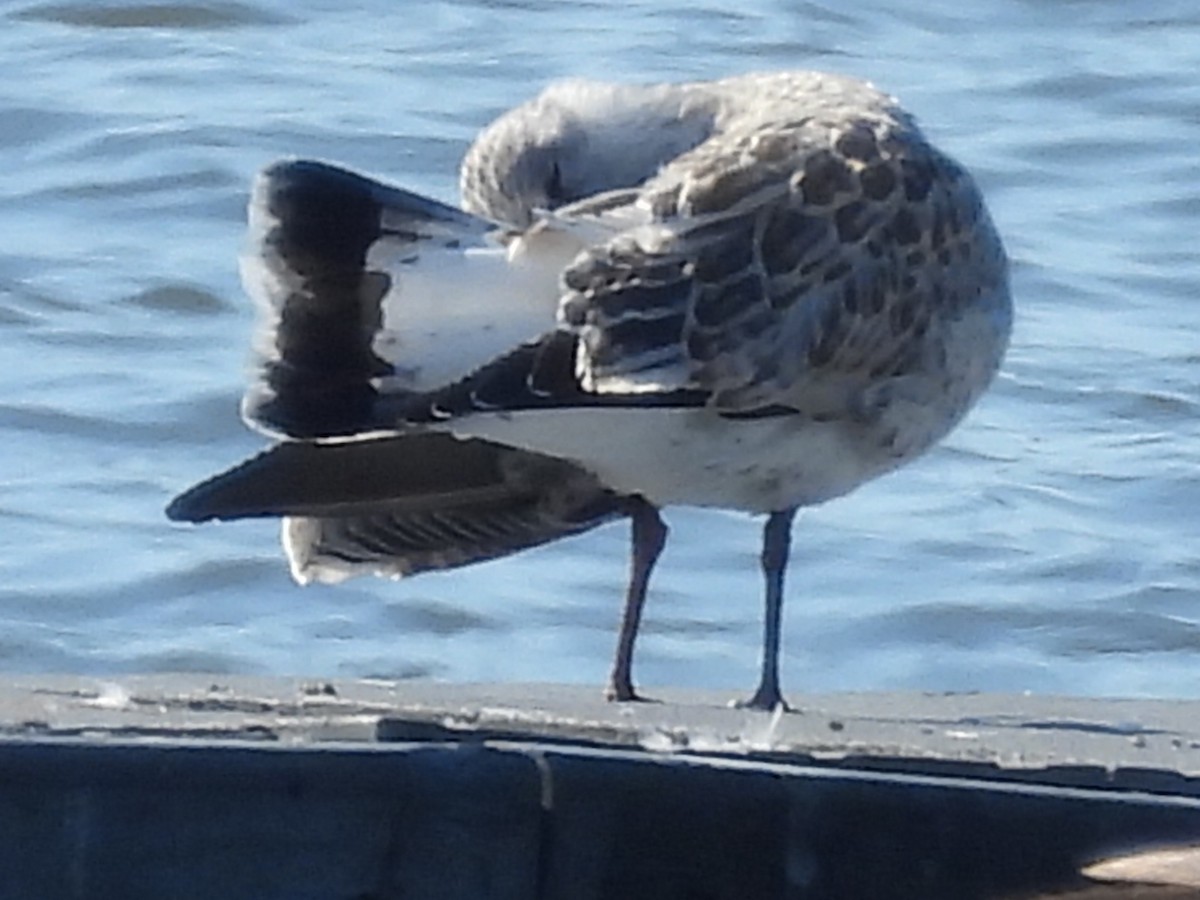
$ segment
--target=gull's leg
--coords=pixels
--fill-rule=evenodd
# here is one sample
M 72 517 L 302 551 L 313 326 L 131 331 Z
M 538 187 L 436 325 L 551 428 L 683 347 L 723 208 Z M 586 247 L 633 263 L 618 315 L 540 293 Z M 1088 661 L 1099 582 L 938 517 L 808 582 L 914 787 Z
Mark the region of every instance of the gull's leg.
M 631 499 L 631 571 L 615 659 L 606 694 L 607 700 L 630 701 L 641 699 L 634 690 L 631 671 L 634 645 L 639 627 L 650 575 L 665 543 L 668 531 L 655 506 L 639 497 Z
M 759 684 L 753 696 L 738 705 L 750 709 L 772 710 L 779 706 L 787 707 L 780 690 L 778 668 L 784 576 L 790 548 L 791 527 L 798 508 L 793 507 L 770 514 L 764 528 L 761 562 L 765 580 L 765 617 L 761 675 Z

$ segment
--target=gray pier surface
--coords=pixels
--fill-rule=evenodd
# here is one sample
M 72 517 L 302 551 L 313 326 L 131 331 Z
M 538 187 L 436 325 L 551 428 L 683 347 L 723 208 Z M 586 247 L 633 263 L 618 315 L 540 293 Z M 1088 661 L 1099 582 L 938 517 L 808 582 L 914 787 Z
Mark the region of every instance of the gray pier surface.
M 405 682 L 336 682 L 190 675 L 101 679 L 62 677 L 9 678 L 0 688 L 0 898 L 320 898 L 326 900 L 445 898 L 724 900 L 738 898 L 860 898 L 1199 897 L 1200 867 L 1194 859 L 1136 885 L 1094 882 L 1079 871 L 1094 861 L 1147 848 L 1200 845 L 1200 703 L 986 695 L 856 694 L 791 697 L 796 712 L 771 714 L 731 709 L 725 696 L 662 691 L 659 703 L 607 704 L 594 688 L 545 685 L 471 686 Z

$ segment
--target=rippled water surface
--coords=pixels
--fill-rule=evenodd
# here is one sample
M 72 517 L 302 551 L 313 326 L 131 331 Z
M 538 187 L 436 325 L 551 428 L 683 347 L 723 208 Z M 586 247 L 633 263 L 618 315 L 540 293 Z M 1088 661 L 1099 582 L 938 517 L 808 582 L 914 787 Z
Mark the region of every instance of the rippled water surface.
M 869 1 L 852 5 L 776 1 L 556 3 L 531 0 L 330 3 L 318 2 L 5 3 L 0 23 L 0 668 L 8 671 L 134 672 L 170 670 L 600 683 L 607 672 L 626 567 L 626 529 L 619 525 L 493 564 L 396 583 L 370 580 L 300 590 L 289 579 L 268 521 L 195 528 L 168 524 L 161 509 L 174 492 L 261 446 L 237 418 L 253 316 L 235 275 L 247 184 L 255 170 L 282 154 L 329 158 L 452 201 L 458 157 L 480 125 L 556 77 L 707 78 L 758 68 L 816 67 L 866 76 L 901 97 L 932 137 L 977 174 L 1013 258 L 1019 321 L 999 383 L 945 445 L 911 467 L 798 519 L 786 610 L 785 687 L 800 689 L 1030 690 L 1097 694 L 1200 695 L 1200 255 L 1200 18 L 1194 3 Z M 671 542 L 658 570 L 638 661 L 642 682 L 746 690 L 754 680 L 761 620 L 757 521 L 737 514 L 673 510 Z

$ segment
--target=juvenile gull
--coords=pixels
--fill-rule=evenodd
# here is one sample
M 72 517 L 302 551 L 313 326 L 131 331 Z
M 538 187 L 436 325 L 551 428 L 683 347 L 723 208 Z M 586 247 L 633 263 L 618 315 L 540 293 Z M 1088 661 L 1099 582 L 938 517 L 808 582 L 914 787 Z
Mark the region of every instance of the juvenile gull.
M 678 85 L 629 86 L 573 81 L 556 84 L 483 130 L 461 166 L 461 211 L 320 162 L 286 160 L 265 170 L 254 185 L 242 281 L 263 308 L 259 376 L 242 405 L 247 423 L 279 440 L 262 454 L 183 493 L 167 510 L 178 521 L 283 516 L 283 543 L 297 581 L 334 581 L 361 573 L 401 576 L 499 557 L 628 516 L 632 522 L 631 574 L 608 696 L 636 700 L 630 666 L 648 581 L 668 532 L 658 510 L 676 503 L 766 514 L 762 548 L 766 611 L 760 683 L 746 706 L 770 709 L 782 703 L 778 674 L 781 608 L 792 521 L 798 508 L 830 500 L 921 455 L 959 421 L 989 384 L 1005 352 L 1012 321 L 1005 254 L 971 176 L 928 141 L 893 98 L 856 79 L 811 72 L 781 72 Z

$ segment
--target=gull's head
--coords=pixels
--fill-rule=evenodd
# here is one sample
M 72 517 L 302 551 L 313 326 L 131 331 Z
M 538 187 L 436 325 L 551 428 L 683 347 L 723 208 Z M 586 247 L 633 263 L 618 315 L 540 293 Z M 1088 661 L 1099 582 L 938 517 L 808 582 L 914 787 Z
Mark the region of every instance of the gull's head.
M 633 187 L 653 176 L 664 164 L 700 143 L 711 133 L 716 112 L 712 99 L 677 85 L 636 86 L 573 80 L 553 84 L 535 99 L 504 114 L 481 133 L 464 158 L 459 179 L 464 208 L 517 227 L 530 225 L 535 210 L 551 209 L 610 190 Z

